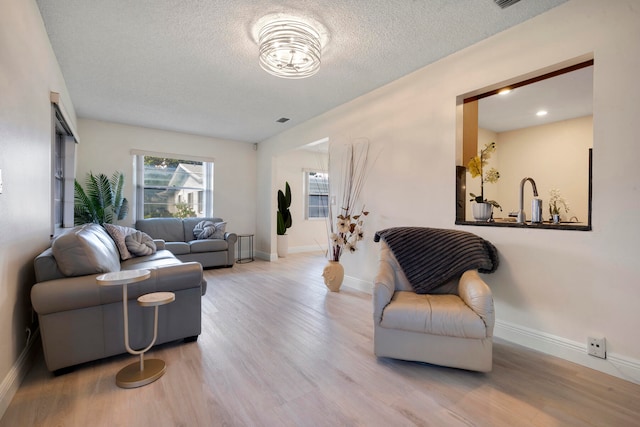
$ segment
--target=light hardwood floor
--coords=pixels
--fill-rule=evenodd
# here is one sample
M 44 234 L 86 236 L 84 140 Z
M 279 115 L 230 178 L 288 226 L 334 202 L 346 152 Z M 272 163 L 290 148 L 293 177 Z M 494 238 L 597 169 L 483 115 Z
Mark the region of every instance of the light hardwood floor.
M 160 380 L 139 389 L 122 390 L 115 385 L 115 373 L 135 357 L 125 355 L 83 365 L 68 374 L 54 378 L 45 368 L 42 359 L 38 358 L 0 422 L 2 426 L 392 426 L 640 426 L 640 386 L 552 357 L 498 340 L 494 344 L 494 372 L 483 374 L 416 363 L 376 358 L 372 352 L 371 295 L 343 287 L 340 293 L 327 292 L 320 275 L 326 260 L 319 254 L 294 254 L 271 264 L 260 260 L 228 269 L 207 270 L 208 290 L 203 300 L 203 332 L 196 343 L 172 343 L 154 348 L 149 355 L 167 361 L 167 372 Z

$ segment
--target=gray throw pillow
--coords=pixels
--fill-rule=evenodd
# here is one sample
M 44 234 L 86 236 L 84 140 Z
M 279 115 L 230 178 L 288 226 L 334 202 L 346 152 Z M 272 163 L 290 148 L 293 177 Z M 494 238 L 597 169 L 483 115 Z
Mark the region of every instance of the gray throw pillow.
M 97 224 L 90 223 L 79 226 L 57 237 L 52 244 L 52 253 L 61 272 L 66 276 L 81 276 L 85 275 L 120 271 L 120 262 L 118 250 L 114 242 L 104 228 Z
M 227 222 L 219 222 L 214 224 L 215 226 L 215 231 L 211 237 L 209 238 L 216 239 L 224 239 L 225 231 Z
M 125 241 L 125 237 L 137 231 L 136 229 L 129 227 L 122 226 L 106 223 L 104 223 L 103 226 L 107 231 L 115 243 L 119 251 L 121 260 L 126 260 L 132 258 L 133 256 L 127 248 Z
M 204 220 L 195 225 L 193 231 L 194 237 L 199 240 L 208 239 L 214 234 L 216 229 L 215 225 L 212 221 Z
M 151 237 L 147 234 L 143 232 L 139 231 L 135 231 L 135 232 L 126 236 L 125 241 L 127 248 L 132 255 L 137 256 L 143 256 L 150 255 L 156 252 L 157 248 L 155 243 Z

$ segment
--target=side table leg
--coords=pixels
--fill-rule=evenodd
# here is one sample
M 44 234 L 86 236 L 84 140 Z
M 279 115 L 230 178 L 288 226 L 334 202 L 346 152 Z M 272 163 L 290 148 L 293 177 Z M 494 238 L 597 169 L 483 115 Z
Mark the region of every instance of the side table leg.
M 154 335 L 150 344 L 144 350 L 134 350 L 130 347 L 129 340 L 128 315 L 128 298 L 127 285 L 123 284 L 123 306 L 124 328 L 124 335 L 125 347 L 130 354 L 139 355 L 140 359 L 139 362 L 130 364 L 121 369 L 116 376 L 116 383 L 119 387 L 126 388 L 134 388 L 146 385 L 156 380 L 162 376 L 166 369 L 166 365 L 164 361 L 157 359 L 151 359 L 147 361 L 147 366 L 145 371 L 145 363 L 144 354 L 153 346 L 157 339 L 158 319 L 158 306 L 154 306 Z

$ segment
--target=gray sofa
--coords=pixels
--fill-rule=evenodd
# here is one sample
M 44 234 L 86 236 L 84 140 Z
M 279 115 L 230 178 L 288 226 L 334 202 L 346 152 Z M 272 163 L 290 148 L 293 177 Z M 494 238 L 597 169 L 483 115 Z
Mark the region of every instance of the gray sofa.
M 194 228 L 202 221 L 210 221 L 214 223 L 224 223 L 221 218 L 151 218 L 138 220 L 135 225 L 136 229 L 144 232 L 154 239 L 160 239 L 165 241 L 165 247 L 182 261 L 193 261 L 201 263 L 203 267 L 232 267 L 235 261 L 235 244 L 238 236 L 234 233 L 224 232 L 223 238 L 219 238 L 198 240 L 194 235 Z
M 175 293 L 175 302 L 159 307 L 159 316 L 157 344 L 182 339 L 194 341 L 201 332 L 201 299 L 206 291 L 206 282 L 203 278 L 202 266 L 196 262 L 183 263 L 160 244 L 155 253 L 122 261 L 116 244 L 104 228 L 96 224 L 84 224 L 56 238 L 50 247 L 36 257 L 34 264 L 37 283 L 32 287 L 31 294 L 32 305 L 38 316 L 45 361 L 48 369 L 52 371 L 126 352 L 124 341 L 122 286 L 99 286 L 95 277 L 106 272 L 137 269 L 149 269 L 151 274 L 149 279 L 128 286 L 129 337 L 132 348 L 142 348 L 149 344 L 153 336 L 153 310 L 138 306 L 136 299 L 146 293 L 165 291 Z

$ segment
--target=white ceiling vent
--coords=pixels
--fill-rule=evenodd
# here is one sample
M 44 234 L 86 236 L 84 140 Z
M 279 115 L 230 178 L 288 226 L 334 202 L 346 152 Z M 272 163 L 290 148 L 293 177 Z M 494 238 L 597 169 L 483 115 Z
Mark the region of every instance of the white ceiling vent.
M 494 0 L 495 3 L 503 9 L 508 7 L 520 1 L 521 0 Z

